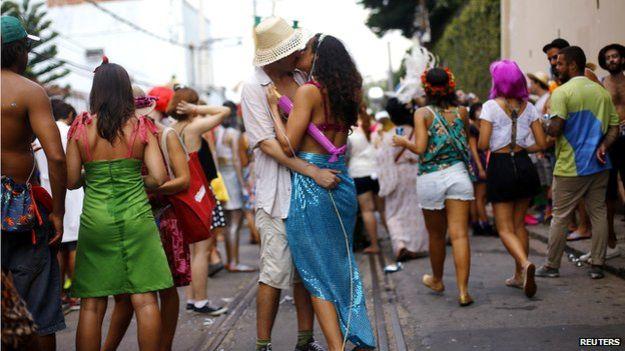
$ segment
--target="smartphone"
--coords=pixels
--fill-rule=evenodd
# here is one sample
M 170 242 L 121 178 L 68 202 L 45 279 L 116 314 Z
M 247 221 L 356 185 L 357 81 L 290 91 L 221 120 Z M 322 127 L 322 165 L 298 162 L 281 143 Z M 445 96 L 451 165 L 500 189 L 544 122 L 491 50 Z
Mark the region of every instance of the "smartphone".
M 396 135 L 401 136 L 405 135 L 404 134 L 404 128 L 402 127 L 396 127 Z

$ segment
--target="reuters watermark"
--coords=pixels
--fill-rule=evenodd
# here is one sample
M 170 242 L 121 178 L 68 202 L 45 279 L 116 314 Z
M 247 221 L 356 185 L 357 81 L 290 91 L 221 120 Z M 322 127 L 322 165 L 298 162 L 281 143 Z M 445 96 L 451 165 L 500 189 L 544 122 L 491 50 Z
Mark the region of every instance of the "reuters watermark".
M 578 345 L 581 347 L 583 346 L 602 347 L 615 347 L 619 346 L 624 345 L 623 341 L 619 338 L 583 338 L 583 337 L 579 339 Z

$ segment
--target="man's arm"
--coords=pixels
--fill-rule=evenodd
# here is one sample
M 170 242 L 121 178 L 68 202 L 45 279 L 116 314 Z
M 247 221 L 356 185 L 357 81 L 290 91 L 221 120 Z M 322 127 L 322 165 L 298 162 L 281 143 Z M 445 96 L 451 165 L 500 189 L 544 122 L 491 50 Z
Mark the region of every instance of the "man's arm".
M 61 240 L 63 232 L 63 218 L 65 210 L 65 200 L 67 172 L 66 167 L 66 161 L 58 128 L 53 118 L 50 101 L 42 87 L 38 86 L 33 88 L 33 92 L 28 100 L 27 106 L 30 124 L 35 135 L 39 140 L 47 159 L 53 202 L 53 210 L 50 217 L 55 229 L 55 236 L 50 240 L 50 244 L 54 244 Z
M 320 186 L 330 190 L 335 187 L 341 180 L 335 175 L 341 172 L 333 170 L 320 169 L 314 165 L 307 162 L 297 157 L 289 157 L 284 153 L 280 144 L 276 139 L 265 139 L 259 143 L 259 148 L 266 154 L 271 157 L 279 163 L 295 172 L 302 174 L 311 178 Z

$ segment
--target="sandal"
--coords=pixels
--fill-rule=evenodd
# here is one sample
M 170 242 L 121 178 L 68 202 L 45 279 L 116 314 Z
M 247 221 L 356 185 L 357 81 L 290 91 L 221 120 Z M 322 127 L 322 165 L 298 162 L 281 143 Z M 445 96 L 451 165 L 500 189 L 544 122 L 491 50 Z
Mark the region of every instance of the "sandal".
M 512 276 L 514 277 L 509 278 L 505 280 L 505 285 L 509 287 L 520 289 L 524 288 L 523 287 L 523 281 L 518 279 L 519 278 Z
M 258 271 L 258 269 L 244 264 L 238 263 L 240 264 L 232 265 L 229 264 L 225 266 L 226 270 L 233 273 L 246 272 L 253 272 Z
M 580 240 L 589 239 L 591 238 L 591 235 L 583 235 L 579 232 L 578 231 L 574 231 L 567 235 L 566 241 L 576 241 Z
M 525 295 L 529 298 L 533 297 L 536 294 L 537 288 L 534 278 L 536 268 L 534 264 L 528 263 L 524 269 L 524 277 L 523 288 Z
M 422 278 L 422 283 L 427 287 L 434 291 L 434 292 L 441 293 L 445 290 L 444 284 L 441 282 L 435 282 L 433 276 L 428 274 L 424 274 Z

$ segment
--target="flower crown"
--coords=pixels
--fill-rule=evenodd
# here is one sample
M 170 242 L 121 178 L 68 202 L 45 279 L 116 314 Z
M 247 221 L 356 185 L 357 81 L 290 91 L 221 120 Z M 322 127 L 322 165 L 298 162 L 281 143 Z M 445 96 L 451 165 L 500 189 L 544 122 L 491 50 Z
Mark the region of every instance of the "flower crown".
M 447 66 L 444 69 L 448 77 L 448 84 L 443 86 L 432 86 L 430 82 L 427 81 L 427 74 L 428 70 L 425 70 L 421 76 L 421 80 L 424 91 L 429 95 L 438 96 L 443 96 L 451 94 L 455 92 L 456 85 L 454 75 Z

